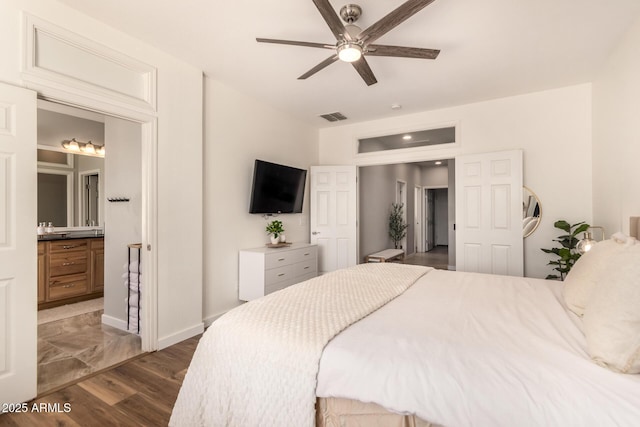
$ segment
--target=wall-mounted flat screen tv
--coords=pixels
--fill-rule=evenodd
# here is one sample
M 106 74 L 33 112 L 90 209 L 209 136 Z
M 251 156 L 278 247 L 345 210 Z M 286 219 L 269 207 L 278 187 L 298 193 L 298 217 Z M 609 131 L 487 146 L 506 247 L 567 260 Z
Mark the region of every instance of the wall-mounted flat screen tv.
M 268 162 L 261 160 L 255 161 L 250 207 L 249 213 L 266 214 L 289 213 L 302 213 L 303 201 L 307 171 L 305 170 L 278 164 Z

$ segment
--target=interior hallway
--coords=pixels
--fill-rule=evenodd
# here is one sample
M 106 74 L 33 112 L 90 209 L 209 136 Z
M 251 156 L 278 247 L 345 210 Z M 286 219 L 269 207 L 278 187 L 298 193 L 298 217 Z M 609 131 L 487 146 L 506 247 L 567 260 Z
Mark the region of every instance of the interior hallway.
M 448 246 L 441 245 L 435 247 L 431 251 L 422 253 L 422 252 L 415 253 L 412 255 L 406 257 L 404 263 L 406 264 L 428 266 L 438 269 L 448 270 Z

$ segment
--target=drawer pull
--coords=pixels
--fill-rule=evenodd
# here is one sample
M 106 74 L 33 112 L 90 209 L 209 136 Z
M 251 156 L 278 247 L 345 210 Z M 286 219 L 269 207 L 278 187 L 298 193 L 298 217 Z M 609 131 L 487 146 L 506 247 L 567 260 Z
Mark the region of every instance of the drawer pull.
M 308 256 L 311 254 L 309 253 L 304 253 L 304 256 Z
M 304 268 L 305 270 L 311 268 L 309 266 L 305 266 Z
M 65 262 L 61 264 L 63 265 L 61 266 L 66 266 L 73 265 L 76 263 L 74 262 Z
M 71 249 L 77 247 L 77 245 L 65 245 L 64 244 L 63 249 Z
M 285 258 L 279 258 L 278 261 L 285 261 Z
M 75 284 L 66 284 L 68 285 L 64 285 L 61 287 L 66 288 L 71 288 L 75 286 Z
M 285 273 L 280 273 L 279 272 L 278 277 L 281 277 L 285 275 Z

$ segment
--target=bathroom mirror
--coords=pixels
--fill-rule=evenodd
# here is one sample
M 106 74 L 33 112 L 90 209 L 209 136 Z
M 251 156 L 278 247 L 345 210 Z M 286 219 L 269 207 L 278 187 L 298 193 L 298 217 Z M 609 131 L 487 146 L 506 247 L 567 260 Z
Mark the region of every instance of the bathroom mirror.
M 43 222 L 47 223 L 52 222 L 55 227 L 76 227 L 103 226 L 103 202 L 102 197 L 104 186 L 103 180 L 104 172 L 104 158 L 100 157 L 66 153 L 38 146 L 38 192 L 37 215 L 38 223 Z
M 537 228 L 539 226 L 542 214 L 541 204 L 536 194 L 532 190 L 525 186 L 523 186 L 523 238 L 530 236 Z

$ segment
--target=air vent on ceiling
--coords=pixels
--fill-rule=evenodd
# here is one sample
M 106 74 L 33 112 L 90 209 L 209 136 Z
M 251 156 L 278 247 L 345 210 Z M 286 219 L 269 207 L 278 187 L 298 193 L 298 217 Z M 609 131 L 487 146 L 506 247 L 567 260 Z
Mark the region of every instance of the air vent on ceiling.
M 333 113 L 323 114 L 319 116 L 330 122 L 345 120 L 348 118 L 341 113 L 339 112 L 335 112 Z

